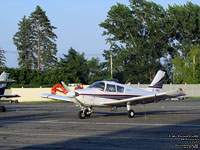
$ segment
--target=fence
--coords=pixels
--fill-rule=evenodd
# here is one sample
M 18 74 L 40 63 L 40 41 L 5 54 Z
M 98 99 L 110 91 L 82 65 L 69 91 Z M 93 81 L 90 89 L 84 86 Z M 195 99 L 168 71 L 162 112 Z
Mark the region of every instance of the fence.
M 21 96 L 22 97 L 17 98 L 13 98 L 13 100 L 18 99 L 19 102 L 30 101 L 47 101 L 48 99 L 41 98 L 40 95 L 42 93 L 51 93 L 51 88 L 12 88 L 10 89 L 6 89 L 5 94 L 17 94 Z M 200 84 L 168 84 L 164 84 L 163 89 L 163 91 L 175 90 L 181 88 L 182 88 L 185 93 L 186 93 L 186 97 L 200 97 Z M 131 85 L 137 87 L 141 88 L 145 88 L 149 86 L 146 84 L 133 84 Z M 68 87 L 72 90 L 75 88 L 73 87 Z M 85 88 L 88 86 L 86 85 L 83 87 Z M 64 95 L 62 94 L 60 93 L 60 95 Z

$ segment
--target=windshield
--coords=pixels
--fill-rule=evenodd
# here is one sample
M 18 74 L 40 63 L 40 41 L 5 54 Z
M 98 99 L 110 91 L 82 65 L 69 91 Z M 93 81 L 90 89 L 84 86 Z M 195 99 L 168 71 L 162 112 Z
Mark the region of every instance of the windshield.
M 103 82 L 96 82 L 94 83 L 87 88 L 94 88 L 98 89 L 102 91 L 104 91 L 105 85 L 105 83 Z

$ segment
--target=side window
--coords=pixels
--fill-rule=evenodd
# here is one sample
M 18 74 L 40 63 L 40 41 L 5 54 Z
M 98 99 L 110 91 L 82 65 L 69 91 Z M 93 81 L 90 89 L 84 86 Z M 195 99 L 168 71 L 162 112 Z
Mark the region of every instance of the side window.
M 124 87 L 118 86 L 117 87 L 117 92 L 122 93 L 124 92 Z
M 106 91 L 109 92 L 116 92 L 116 90 L 115 85 L 109 84 L 107 84 Z

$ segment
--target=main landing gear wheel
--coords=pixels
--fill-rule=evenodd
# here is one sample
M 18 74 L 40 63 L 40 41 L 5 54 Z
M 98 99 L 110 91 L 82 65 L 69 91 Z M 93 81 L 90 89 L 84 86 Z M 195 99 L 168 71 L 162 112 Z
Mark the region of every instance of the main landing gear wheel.
M 79 115 L 80 120 L 81 119 L 84 119 L 86 116 L 85 112 L 82 110 L 81 110 L 78 115 Z
M 130 118 L 134 118 L 135 116 L 135 112 L 133 110 L 129 110 L 128 113 L 128 117 Z

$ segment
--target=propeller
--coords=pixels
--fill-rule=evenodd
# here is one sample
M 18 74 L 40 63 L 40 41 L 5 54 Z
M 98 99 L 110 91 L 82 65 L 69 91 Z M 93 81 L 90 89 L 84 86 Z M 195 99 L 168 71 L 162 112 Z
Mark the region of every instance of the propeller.
M 61 83 L 65 89 L 69 92 L 71 91 L 62 80 Z

